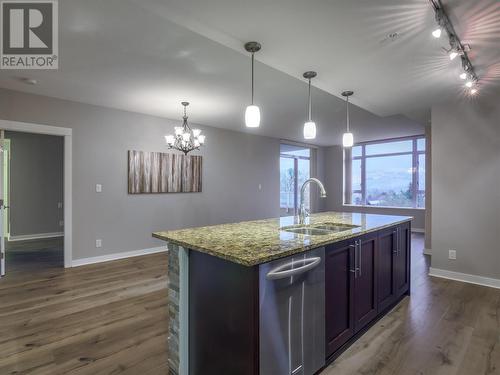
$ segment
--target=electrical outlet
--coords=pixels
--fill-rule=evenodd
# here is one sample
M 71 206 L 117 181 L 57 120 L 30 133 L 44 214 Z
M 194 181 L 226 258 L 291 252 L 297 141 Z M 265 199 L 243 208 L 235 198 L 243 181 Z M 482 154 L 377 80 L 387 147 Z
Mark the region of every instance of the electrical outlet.
M 63 203 L 62 202 L 58 202 L 57 208 L 58 207 L 60 210 L 63 206 Z
M 456 250 L 451 250 L 450 248 L 449 253 L 449 259 L 452 260 L 456 260 Z
M 260 184 L 258 184 L 258 190 L 261 191 L 262 189 L 262 185 Z
M 102 246 L 102 239 L 96 239 L 96 248 L 101 248 Z
M 102 192 L 102 185 L 100 184 L 96 184 L 96 192 L 98 193 Z
M 59 226 L 62 227 L 64 226 L 64 221 L 62 220 L 59 221 Z

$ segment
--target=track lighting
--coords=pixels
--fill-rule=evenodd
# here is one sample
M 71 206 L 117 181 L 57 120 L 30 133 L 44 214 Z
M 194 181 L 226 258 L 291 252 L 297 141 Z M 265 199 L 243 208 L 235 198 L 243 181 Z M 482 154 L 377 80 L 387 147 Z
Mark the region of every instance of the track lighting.
M 259 127 L 260 123 L 260 110 L 258 106 L 254 104 L 254 54 L 261 49 L 261 44 L 257 42 L 249 42 L 244 45 L 246 51 L 251 52 L 251 105 L 247 106 L 245 113 L 245 123 L 247 127 Z
M 461 80 L 467 80 L 465 86 L 471 90 L 471 94 L 475 94 L 477 91 L 478 79 L 471 62 L 468 56 L 468 52 L 471 50 L 470 45 L 461 42 L 456 33 L 454 27 L 445 11 L 441 0 L 429 0 L 434 10 L 437 27 L 433 29 L 432 34 L 435 38 L 441 37 L 443 33 L 447 35 L 450 47 L 447 51 L 450 62 L 460 56 L 462 68 L 462 73 L 458 74 Z
M 435 38 L 440 38 L 442 33 L 442 29 L 440 28 L 435 29 L 432 33 L 432 36 Z

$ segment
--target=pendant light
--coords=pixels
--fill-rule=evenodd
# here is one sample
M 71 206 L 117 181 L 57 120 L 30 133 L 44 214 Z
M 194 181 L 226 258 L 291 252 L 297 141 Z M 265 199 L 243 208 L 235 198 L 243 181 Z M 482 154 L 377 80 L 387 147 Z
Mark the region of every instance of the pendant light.
M 349 108 L 349 97 L 353 95 L 354 91 L 343 91 L 341 95 L 345 97 L 346 97 L 346 131 L 343 135 L 343 137 L 342 141 L 343 147 L 349 148 L 353 146 L 354 142 L 353 135 L 350 131 L 350 127 Z
M 258 106 L 254 104 L 254 54 L 261 49 L 261 44 L 257 42 L 249 42 L 244 45 L 246 51 L 251 53 L 251 105 L 247 106 L 245 113 L 245 121 L 246 127 L 259 127 L 260 123 L 260 110 Z
M 311 91 L 311 79 L 317 76 L 317 73 L 313 71 L 308 71 L 303 74 L 304 78 L 308 79 L 308 120 L 304 124 L 303 134 L 305 139 L 316 139 L 316 124 L 312 121 L 312 117 L 311 112 L 312 114 Z

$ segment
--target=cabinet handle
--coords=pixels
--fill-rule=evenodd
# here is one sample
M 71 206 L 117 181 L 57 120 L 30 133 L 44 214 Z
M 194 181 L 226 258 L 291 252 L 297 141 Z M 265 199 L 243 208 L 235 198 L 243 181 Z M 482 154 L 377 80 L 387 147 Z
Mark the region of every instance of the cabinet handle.
M 396 257 L 398 254 L 398 233 L 397 229 L 393 231 L 394 239 L 393 249 L 393 253 Z
M 293 268 L 297 261 L 293 261 L 279 266 L 272 270 L 266 275 L 267 279 L 271 280 L 275 280 L 289 277 L 297 275 L 303 273 L 316 267 L 321 261 L 321 257 L 313 257 L 300 260 L 301 264 L 303 265 L 297 268 Z
M 361 264 L 362 259 L 361 244 L 361 240 L 359 240 L 358 243 L 359 258 L 358 262 L 359 266 L 358 269 L 359 273 L 359 277 L 363 276 L 362 275 L 362 268 Z
M 401 243 L 400 238 L 401 240 L 400 231 L 400 227 L 398 227 L 397 230 L 397 245 L 398 255 L 402 254 L 401 253 Z
M 357 278 L 357 241 L 355 241 L 355 245 L 350 244 L 349 247 L 354 249 L 354 266 L 353 270 L 351 267 L 350 272 L 355 274 L 355 278 Z

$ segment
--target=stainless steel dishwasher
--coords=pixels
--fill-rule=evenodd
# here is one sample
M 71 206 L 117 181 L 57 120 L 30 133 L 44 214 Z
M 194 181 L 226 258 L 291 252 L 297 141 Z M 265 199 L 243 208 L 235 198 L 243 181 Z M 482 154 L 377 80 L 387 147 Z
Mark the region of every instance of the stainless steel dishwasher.
M 308 252 L 263 264 L 259 268 L 260 336 L 260 375 L 311 375 L 325 365 L 325 287 L 324 266 L 325 248 L 318 248 Z

